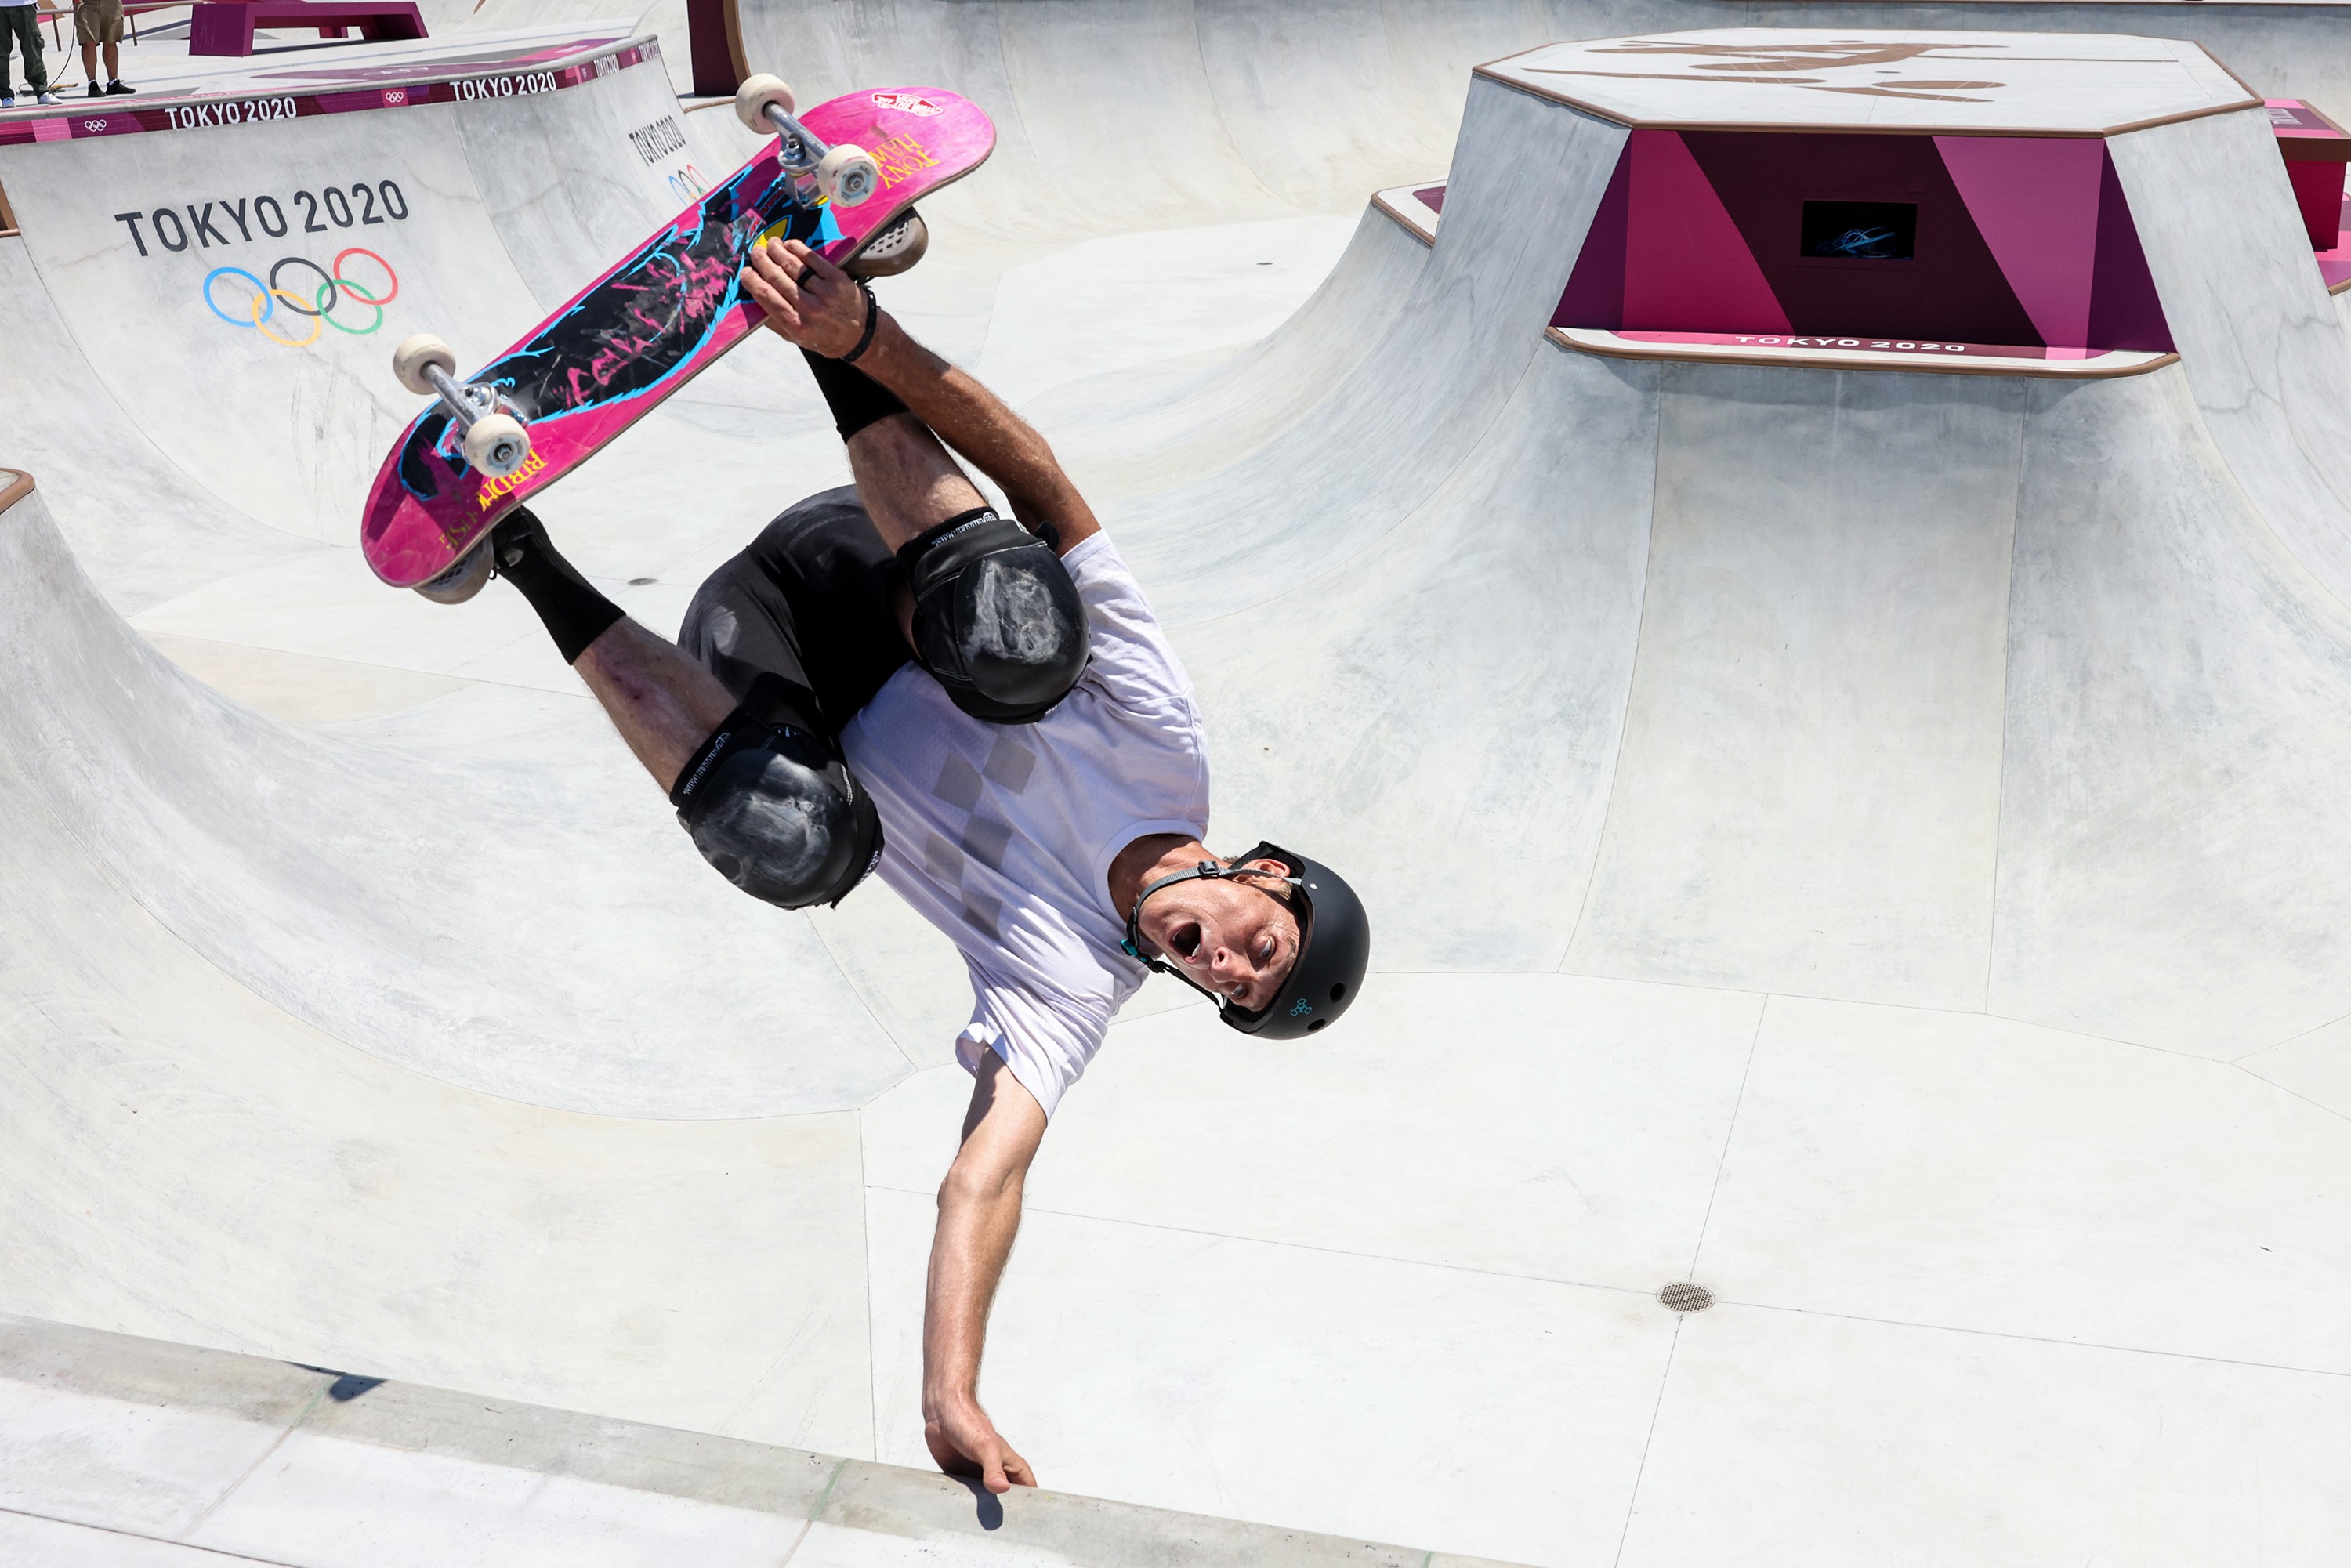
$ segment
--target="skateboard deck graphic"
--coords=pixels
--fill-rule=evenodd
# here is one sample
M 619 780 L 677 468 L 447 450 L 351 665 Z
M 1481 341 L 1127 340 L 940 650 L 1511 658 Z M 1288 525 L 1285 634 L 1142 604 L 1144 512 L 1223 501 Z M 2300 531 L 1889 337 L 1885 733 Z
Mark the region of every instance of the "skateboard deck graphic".
M 843 266 L 924 195 L 969 173 L 993 151 L 993 124 L 975 103 L 934 88 L 862 90 L 811 108 L 798 118 L 826 143 L 862 145 L 881 169 L 875 193 L 853 208 L 802 202 L 774 143 L 701 197 L 465 383 L 496 388 L 504 408 L 528 425 L 531 451 L 519 471 L 495 478 L 469 465 L 451 412 L 436 400 L 408 426 L 381 466 L 366 502 L 360 531 L 364 557 L 378 577 L 394 587 L 415 587 L 448 570 L 512 507 L 559 479 L 762 324 L 761 309 L 744 294 L 739 276 L 752 249 L 768 238 L 797 238 Z

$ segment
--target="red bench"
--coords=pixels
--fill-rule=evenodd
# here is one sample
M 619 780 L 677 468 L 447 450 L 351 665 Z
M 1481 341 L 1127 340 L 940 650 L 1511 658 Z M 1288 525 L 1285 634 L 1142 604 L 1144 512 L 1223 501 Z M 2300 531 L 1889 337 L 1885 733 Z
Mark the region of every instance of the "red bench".
M 201 0 L 193 5 L 188 52 L 193 56 L 250 57 L 256 27 L 317 29 L 322 37 L 342 38 L 353 26 L 370 41 L 425 38 L 428 35 L 417 5 L 411 0 Z

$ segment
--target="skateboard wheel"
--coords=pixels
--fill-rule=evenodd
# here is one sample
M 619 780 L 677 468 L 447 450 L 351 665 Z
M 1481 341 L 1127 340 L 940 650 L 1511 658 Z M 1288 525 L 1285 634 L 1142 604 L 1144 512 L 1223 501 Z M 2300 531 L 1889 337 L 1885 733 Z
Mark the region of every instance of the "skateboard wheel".
M 393 358 L 394 374 L 402 386 L 412 392 L 425 396 L 434 396 L 437 390 L 425 372 L 427 366 L 438 366 L 446 375 L 455 376 L 457 362 L 453 351 L 435 335 L 421 333 L 407 338 L 397 346 Z
M 921 259 L 927 248 L 927 227 L 917 211 L 910 207 L 899 219 L 879 233 L 843 268 L 852 277 L 870 278 L 892 277 L 908 270 Z
M 464 454 L 470 465 L 493 477 L 506 477 L 522 467 L 530 454 L 529 434 L 520 422 L 504 413 L 491 413 L 476 421 L 465 434 L 463 444 Z
M 465 602 L 478 593 L 493 575 L 493 552 L 489 546 L 489 536 L 486 533 L 478 543 L 444 572 L 423 583 L 414 585 L 414 591 L 437 603 L 453 605 Z
M 768 104 L 773 102 L 788 115 L 795 111 L 795 99 L 790 89 L 779 78 L 765 73 L 750 77 L 739 85 L 735 99 L 735 107 L 739 120 L 753 132 L 763 137 L 776 133 L 776 129 L 768 119 L 765 111 Z
M 820 193 L 835 206 L 849 207 L 859 205 L 878 191 L 881 174 L 876 162 L 862 149 L 851 142 L 832 146 L 817 166 L 816 176 Z

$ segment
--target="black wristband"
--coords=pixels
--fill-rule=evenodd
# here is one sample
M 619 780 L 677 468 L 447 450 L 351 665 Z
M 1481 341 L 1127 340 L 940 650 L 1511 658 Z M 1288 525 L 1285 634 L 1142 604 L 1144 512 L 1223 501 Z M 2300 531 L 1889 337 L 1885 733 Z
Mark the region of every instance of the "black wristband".
M 853 364 L 871 345 L 877 329 L 880 310 L 869 281 L 859 277 L 856 281 L 863 293 L 868 307 L 863 329 L 857 345 L 848 353 L 840 357 L 840 363 Z
M 868 426 L 892 415 L 907 412 L 904 402 L 855 366 L 803 350 L 803 356 L 845 442 Z

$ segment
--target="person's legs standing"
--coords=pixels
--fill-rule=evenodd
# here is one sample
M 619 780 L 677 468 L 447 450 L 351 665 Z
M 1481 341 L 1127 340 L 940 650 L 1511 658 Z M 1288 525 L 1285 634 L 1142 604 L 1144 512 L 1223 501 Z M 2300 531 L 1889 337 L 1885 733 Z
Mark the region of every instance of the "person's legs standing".
M 90 97 L 132 92 L 120 81 L 120 42 L 123 29 L 122 0 L 77 0 L 75 10 L 75 30 Z M 101 89 L 98 63 L 101 46 L 105 56 L 107 86 Z
M 6 37 L 24 56 L 24 70 L 27 87 L 37 97 L 47 92 L 48 78 L 39 30 L 38 9 L 37 4 L 0 5 L 0 21 L 5 21 Z M 0 89 L 7 89 L 6 45 L 0 42 Z
M 45 47 L 39 26 L 38 6 L 35 5 L 20 8 L 25 23 L 20 43 L 26 58 L 26 79 L 38 99 L 48 99 L 50 78 L 46 61 Z

